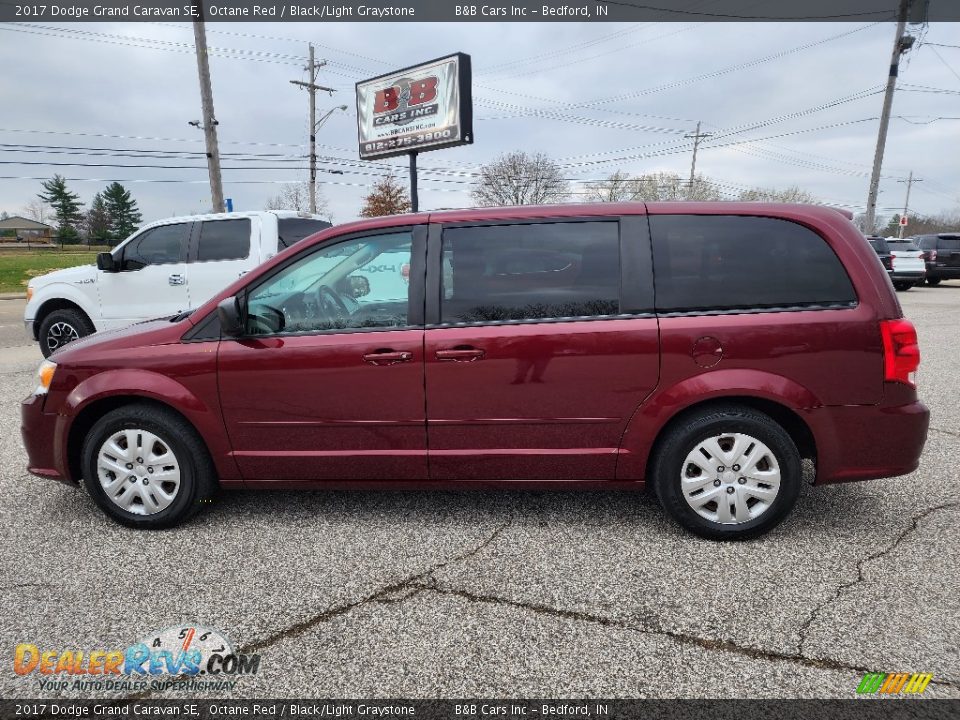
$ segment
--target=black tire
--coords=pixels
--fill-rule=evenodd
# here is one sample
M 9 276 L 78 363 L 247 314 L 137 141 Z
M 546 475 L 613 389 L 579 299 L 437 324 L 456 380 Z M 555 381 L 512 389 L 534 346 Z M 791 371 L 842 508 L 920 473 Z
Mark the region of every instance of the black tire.
M 175 526 L 189 519 L 212 497 L 218 486 L 215 470 L 206 447 L 195 429 L 178 414 L 168 409 L 147 404 L 132 404 L 107 413 L 94 424 L 84 441 L 82 451 L 82 463 L 84 483 L 88 492 L 97 504 L 112 518 L 122 524 L 133 528 L 160 529 Z M 114 434 L 125 429 L 140 429 L 154 434 L 172 451 L 180 468 L 180 485 L 174 498 L 167 507 L 152 514 L 138 514 L 122 508 L 110 499 L 99 481 L 97 456 L 102 445 Z
M 902 281 L 898 281 L 893 283 L 896 290 L 899 291 L 907 291 L 913 286 L 913 282 Z
M 74 340 L 94 333 L 95 329 L 88 317 L 81 311 L 73 309 L 60 309 L 52 312 L 45 317 L 39 326 L 38 337 L 41 352 L 46 359 L 56 350 Z M 76 337 L 72 337 L 72 333 L 76 333 Z
M 713 540 L 745 540 L 765 534 L 783 520 L 794 506 L 798 497 L 802 480 L 801 459 L 796 446 L 789 434 L 769 416 L 750 408 L 733 404 L 713 407 L 687 416 L 669 428 L 659 442 L 651 469 L 651 482 L 661 505 L 683 527 L 701 537 Z M 702 517 L 686 502 L 681 487 L 681 473 L 687 471 L 683 466 L 688 454 L 703 441 L 726 433 L 743 433 L 763 443 L 772 451 L 779 466 L 781 477 L 779 491 L 769 507 L 755 518 L 737 524 L 724 524 Z
M 927 284 L 932 286 L 936 286 L 940 284 L 942 280 L 942 278 L 936 277 L 938 278 L 933 278 L 929 277 L 925 279 Z

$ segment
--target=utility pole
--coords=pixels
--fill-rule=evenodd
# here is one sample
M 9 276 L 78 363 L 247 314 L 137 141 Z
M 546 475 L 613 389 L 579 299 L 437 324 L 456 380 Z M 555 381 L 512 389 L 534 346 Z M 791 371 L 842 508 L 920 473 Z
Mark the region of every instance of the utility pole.
M 695 173 L 697 154 L 698 148 L 701 138 L 711 137 L 712 133 L 700 133 L 701 121 L 697 122 L 696 130 L 694 134 L 688 134 L 683 137 L 688 138 L 692 138 L 694 141 L 688 193 L 688 199 L 692 199 L 694 191 Z
M 914 178 L 913 174 L 911 169 L 907 180 L 899 180 L 898 182 L 906 183 L 906 195 L 903 213 L 901 217 L 901 222 L 899 226 L 899 238 L 903 238 L 906 225 L 903 224 L 903 219 L 908 217 L 909 201 L 912 184 L 916 182 L 921 182 L 922 178 Z
M 217 132 L 217 123 L 214 110 L 205 29 L 202 0 L 191 0 L 199 18 L 193 21 L 203 115 L 202 128 L 204 132 L 212 199 L 212 208 L 215 213 L 225 212 Z
M 308 65 L 305 69 L 308 71 L 310 80 L 307 82 L 291 80 L 290 83 L 307 89 L 309 94 L 310 122 L 310 193 L 310 213 L 315 214 L 317 209 L 316 204 L 316 166 L 317 162 L 316 147 L 316 133 L 318 125 L 316 118 L 316 91 L 324 91 L 333 94 L 333 89 L 316 84 L 318 70 L 325 65 L 327 61 L 316 62 L 314 48 L 311 42 L 309 46 Z
M 911 48 L 915 40 L 912 36 L 905 36 L 906 21 L 912 0 L 900 0 L 898 12 L 897 30 L 893 47 L 887 83 L 884 97 L 869 189 L 864 224 L 864 232 L 869 235 L 874 232 L 880 176 L 889 122 L 901 55 Z

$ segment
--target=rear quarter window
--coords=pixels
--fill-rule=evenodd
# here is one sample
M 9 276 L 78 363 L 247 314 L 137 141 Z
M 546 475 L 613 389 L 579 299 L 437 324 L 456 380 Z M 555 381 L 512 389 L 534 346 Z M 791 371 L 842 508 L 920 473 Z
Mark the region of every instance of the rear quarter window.
M 251 222 L 248 217 L 228 220 L 202 221 L 201 226 L 197 256 L 197 262 L 232 260 L 248 258 L 250 252 Z
M 712 216 L 656 215 L 650 217 L 656 289 L 657 310 L 690 312 L 849 305 L 857 301 L 854 289 L 841 261 L 824 239 L 810 229 L 786 220 L 743 216 Z

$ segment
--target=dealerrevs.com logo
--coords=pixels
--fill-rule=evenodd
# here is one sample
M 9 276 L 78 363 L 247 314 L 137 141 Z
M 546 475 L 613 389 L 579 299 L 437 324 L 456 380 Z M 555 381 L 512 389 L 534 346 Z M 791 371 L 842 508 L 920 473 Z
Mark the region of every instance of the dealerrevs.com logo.
M 16 675 L 37 677 L 40 691 L 133 691 L 166 689 L 201 690 L 232 690 L 239 677 L 257 675 L 260 664 L 260 655 L 238 653 L 229 639 L 219 631 L 196 625 L 184 624 L 160 630 L 123 649 L 58 649 L 42 648 L 30 643 L 20 643 L 15 647 L 13 668 Z

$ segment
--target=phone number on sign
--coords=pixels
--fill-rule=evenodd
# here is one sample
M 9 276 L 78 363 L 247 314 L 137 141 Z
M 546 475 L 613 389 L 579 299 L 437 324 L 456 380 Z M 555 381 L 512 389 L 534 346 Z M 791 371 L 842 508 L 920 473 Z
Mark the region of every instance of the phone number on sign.
M 363 148 L 365 152 L 374 152 L 413 146 L 445 140 L 449 140 L 453 138 L 453 131 L 449 129 L 439 131 L 424 133 L 416 135 L 381 141 L 369 142 L 364 144 Z

